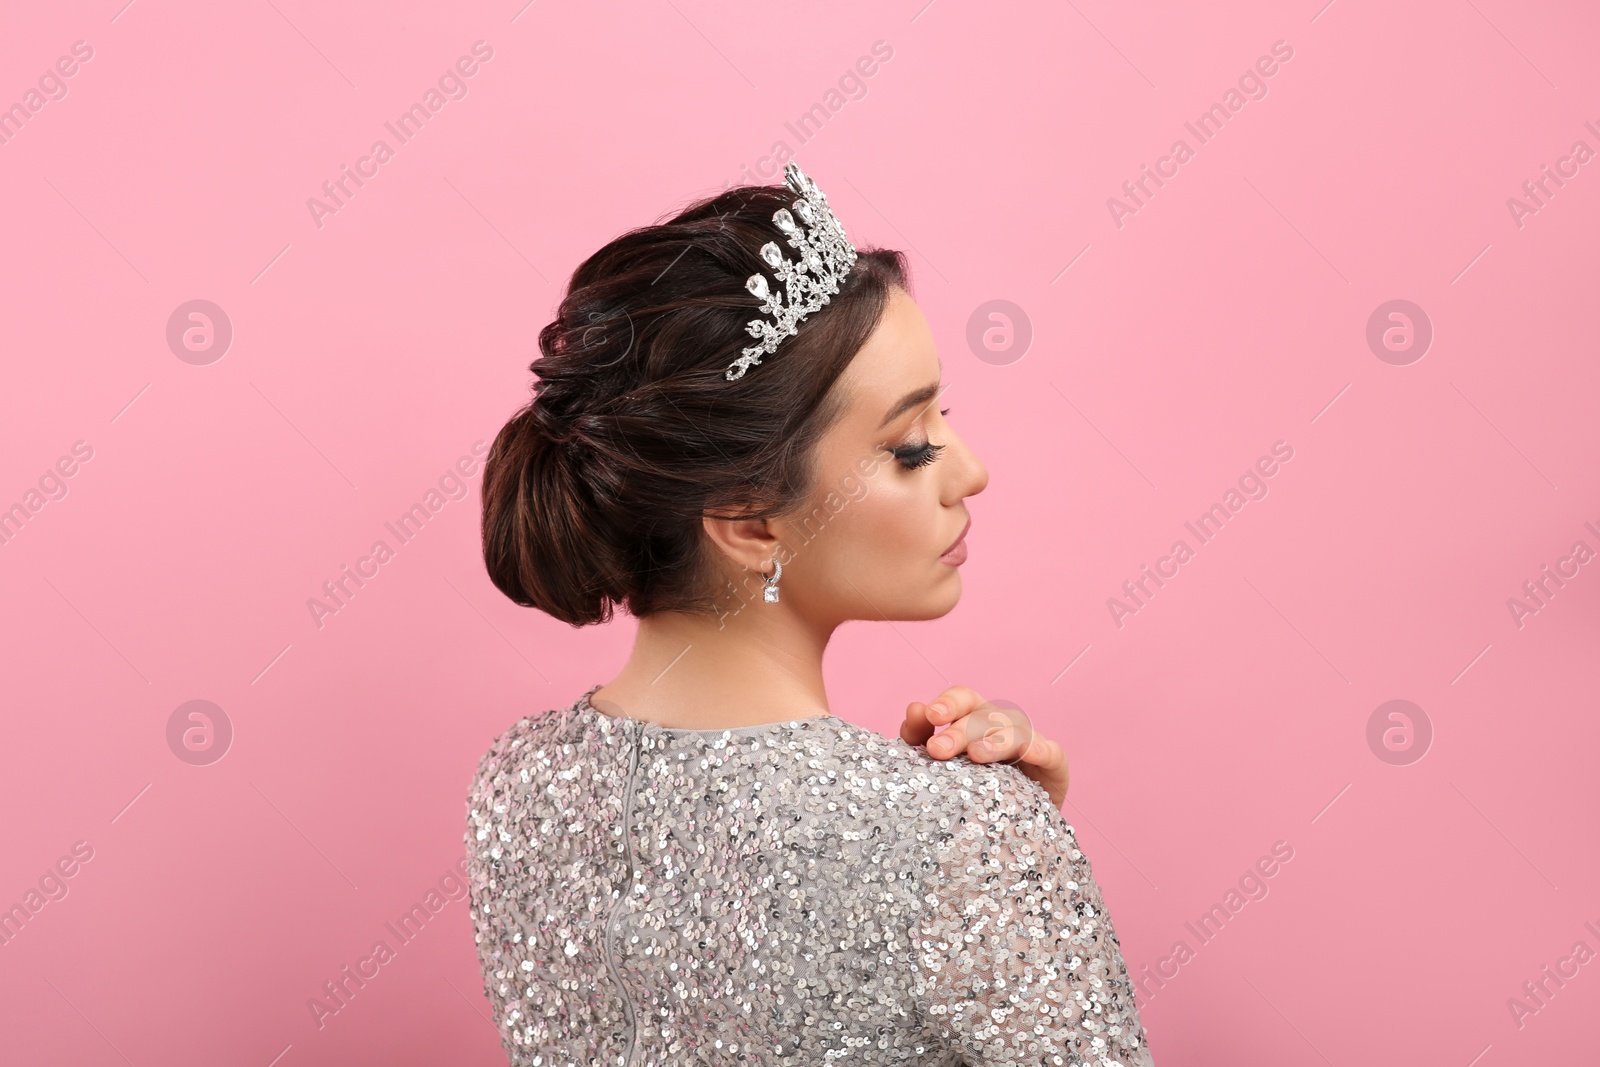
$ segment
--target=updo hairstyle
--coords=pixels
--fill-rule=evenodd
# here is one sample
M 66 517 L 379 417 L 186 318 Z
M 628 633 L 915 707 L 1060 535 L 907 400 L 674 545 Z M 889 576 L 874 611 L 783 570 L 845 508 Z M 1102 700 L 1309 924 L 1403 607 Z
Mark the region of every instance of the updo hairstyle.
M 745 289 L 746 278 L 759 271 L 776 283 L 758 251 L 769 240 L 796 256 L 771 216 L 796 198 L 783 186 L 739 186 L 697 202 L 665 222 L 634 229 L 610 241 L 576 268 L 555 319 L 540 330 L 534 397 L 501 428 L 485 461 L 482 489 L 482 545 L 490 580 L 512 600 L 578 626 L 609 621 L 617 604 L 638 618 L 662 611 L 710 612 L 720 591 L 713 548 L 701 518 L 782 518 L 801 512 L 813 490 L 815 447 L 846 407 L 833 385 L 878 324 L 894 287 L 907 288 L 907 262 L 900 251 L 862 248 L 840 291 L 736 381 L 725 378 L 727 368 L 753 340 L 746 323 L 760 315 L 760 301 Z

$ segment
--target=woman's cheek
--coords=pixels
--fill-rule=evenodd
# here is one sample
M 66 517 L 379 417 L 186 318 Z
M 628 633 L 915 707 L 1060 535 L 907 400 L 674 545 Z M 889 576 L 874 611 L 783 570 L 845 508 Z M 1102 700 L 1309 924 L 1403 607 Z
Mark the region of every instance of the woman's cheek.
M 859 502 L 852 502 L 830 520 L 831 529 L 811 542 L 827 555 L 827 568 L 849 575 L 850 580 L 865 591 L 868 583 L 878 585 L 880 572 L 897 555 L 901 535 L 893 523 L 894 510 L 884 506 L 884 494 L 876 487 Z
M 901 566 L 925 555 L 928 547 L 937 537 L 937 531 L 928 528 L 929 509 L 925 507 L 916 488 L 905 483 L 885 487 L 875 498 L 874 518 L 878 534 L 876 555 L 887 565 L 896 564 Z

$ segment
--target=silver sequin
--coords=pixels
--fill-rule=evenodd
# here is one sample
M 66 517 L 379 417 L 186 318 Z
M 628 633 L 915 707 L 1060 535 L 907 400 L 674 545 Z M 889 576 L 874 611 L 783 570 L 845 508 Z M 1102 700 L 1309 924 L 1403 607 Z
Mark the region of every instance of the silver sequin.
M 1117 938 L 1075 832 L 1042 789 L 1011 765 L 934 760 L 922 749 L 830 716 L 727 730 L 687 731 L 606 715 L 588 704 L 596 684 L 571 705 L 519 720 L 483 756 L 471 787 L 467 835 L 471 914 L 487 993 L 512 1067 L 666 1067 L 684 1064 L 795 1063 L 1153 1067 Z

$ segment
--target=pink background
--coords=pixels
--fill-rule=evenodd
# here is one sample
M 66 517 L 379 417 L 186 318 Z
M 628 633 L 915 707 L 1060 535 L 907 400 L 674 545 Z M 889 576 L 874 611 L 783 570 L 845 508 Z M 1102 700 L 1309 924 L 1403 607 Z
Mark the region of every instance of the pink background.
M 115 1 L 18 7 L 0 35 L 0 105 L 20 100 L 81 39 L 94 53 L 0 148 L 5 358 L 0 387 L 0 507 L 56 492 L 0 549 L 5 727 L 0 905 L 63 886 L 0 951 L 7 1063 L 502 1064 L 456 883 L 468 779 L 488 741 L 519 716 L 565 703 L 621 666 L 633 623 L 577 632 L 500 597 L 477 554 L 477 478 L 445 477 L 526 398 L 535 337 L 576 262 L 614 235 L 751 174 L 782 140 L 818 181 L 856 242 L 906 248 L 947 369 L 951 418 L 988 465 L 958 609 L 937 622 L 846 627 L 827 664 L 835 712 L 892 736 L 907 703 L 959 682 L 1019 704 L 1070 752 L 1075 777 L 1066 810 L 1105 885 L 1158 1064 L 1561 1064 L 1596 1048 L 1600 962 L 1564 963 L 1578 941 L 1600 952 L 1596 763 L 1600 562 L 1561 564 L 1579 540 L 1600 551 L 1593 324 L 1600 162 L 1589 161 L 1520 223 L 1507 203 L 1581 141 L 1600 150 L 1600 19 L 1577 3 L 1015 5 L 474 2 L 460 4 Z M 192 766 L 168 746 L 168 721 L 188 700 L 212 701 L 233 727 L 225 759 Z M 1184 530 L 1280 440 L 1294 453 L 1207 545 Z M 481 39 L 493 53 L 407 144 L 384 130 Z M 1421 307 L 1435 336 L 1389 363 L 1368 346 L 1368 319 L 1400 298 Z M 1368 744 L 1368 719 L 1396 698 L 1420 707 L 1433 736 L 1420 761 Z M 221 306 L 233 341 L 181 360 L 167 341 L 168 318 L 196 298 Z M 1281 41 L 1293 51 L 1208 144 L 1185 129 Z M 1033 341 L 980 359 L 966 340 L 970 318 L 996 298 L 1023 309 Z M 1278 841 L 1294 853 L 1208 942 L 1190 929 Z M 383 939 L 395 957 L 319 1028 L 307 1001 Z M 1195 555 L 1119 627 L 1106 603 L 1183 537 Z M 306 602 L 383 538 L 395 552 L 338 612 L 316 623 Z M 395 152 L 319 227 L 306 203 L 382 137 Z M 1120 226 L 1106 204 L 1182 137 L 1195 153 Z M 1520 625 L 1508 604 L 1545 565 L 1578 571 Z M 455 492 L 405 545 L 385 528 L 439 485 Z M 438 910 L 404 945 L 387 928 L 433 889 Z M 1548 965 L 1573 975 L 1536 1002 L 1522 988 Z M 58 483 L 45 476 L 80 440 L 93 455 Z M 46 876 L 78 841 L 93 855 L 57 884 Z M 804 145 L 785 123 L 837 103 Z M 892 55 L 854 83 L 845 75 L 880 42 Z

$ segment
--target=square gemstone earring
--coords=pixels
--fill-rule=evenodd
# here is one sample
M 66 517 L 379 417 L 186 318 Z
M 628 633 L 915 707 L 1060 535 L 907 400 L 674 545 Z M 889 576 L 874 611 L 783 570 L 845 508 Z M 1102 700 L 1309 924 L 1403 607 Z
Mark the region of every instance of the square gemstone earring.
M 781 574 L 781 562 L 774 556 L 775 571 L 770 577 L 763 574 L 764 589 L 763 594 L 764 602 L 771 603 L 779 602 L 779 594 L 778 581 Z

